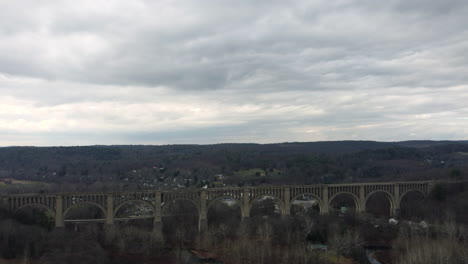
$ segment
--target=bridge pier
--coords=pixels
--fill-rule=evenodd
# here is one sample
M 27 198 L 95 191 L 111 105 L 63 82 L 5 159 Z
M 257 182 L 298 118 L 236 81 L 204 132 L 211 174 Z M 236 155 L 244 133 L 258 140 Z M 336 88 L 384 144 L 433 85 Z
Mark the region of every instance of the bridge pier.
M 391 215 L 393 217 L 398 217 L 400 212 L 400 188 L 399 183 L 395 183 L 394 186 L 394 190 L 393 205 Z
M 290 188 L 286 187 L 284 190 L 284 207 L 282 211 L 282 217 L 285 217 L 290 216 L 290 206 L 291 208 L 290 199 Z
M 323 198 L 322 201 L 322 207 L 320 211 L 320 214 L 324 215 L 329 213 L 329 197 L 328 186 L 326 185 L 321 188 L 323 188 L 322 191 Z
M 207 211 L 207 199 L 206 190 L 202 190 L 200 193 L 199 198 L 199 220 L 198 224 L 199 234 L 199 246 L 202 248 L 206 249 L 208 246 L 208 232 Z
M 156 219 L 153 223 L 153 241 L 157 244 L 161 244 L 164 242 L 163 229 L 163 225 L 162 221 L 156 221 Z
M 358 200 L 356 206 L 357 207 L 356 210 L 358 214 L 362 214 L 365 213 L 366 209 L 366 202 L 365 189 L 363 185 L 359 185 L 359 193 Z
M 111 243 L 114 238 L 115 233 L 114 226 L 114 203 L 113 194 L 107 194 L 106 199 L 106 216 L 105 229 L 104 227 L 106 241 L 107 243 Z
M 113 194 L 108 194 L 106 198 L 106 225 L 114 225 L 114 211 L 113 198 Z
M 153 238 L 156 243 L 162 243 L 164 240 L 163 232 L 162 215 L 162 207 L 161 196 L 162 196 L 160 191 L 158 191 L 157 193 L 156 191 L 155 202 L 154 214 L 153 229 Z
M 242 198 L 240 206 L 241 208 L 241 223 L 246 223 L 247 221 L 250 217 L 250 193 L 248 189 L 244 189 L 242 194 Z
M 63 228 L 64 226 L 63 206 L 63 197 L 60 195 L 59 194 L 56 198 L 55 215 L 55 227 L 58 228 Z
M 199 232 L 202 233 L 206 232 L 208 229 L 207 218 L 207 214 L 206 195 L 206 190 L 204 190 L 200 192 L 200 206 L 199 225 Z

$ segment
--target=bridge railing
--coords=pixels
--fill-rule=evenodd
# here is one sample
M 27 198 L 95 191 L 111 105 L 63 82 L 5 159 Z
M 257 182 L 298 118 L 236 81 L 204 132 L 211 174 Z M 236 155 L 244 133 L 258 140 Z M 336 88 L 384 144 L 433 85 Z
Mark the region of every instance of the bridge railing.
M 286 188 L 320 187 L 324 187 L 357 186 L 389 185 L 402 184 L 406 185 L 413 184 L 426 184 L 449 183 L 461 183 L 468 182 L 468 180 L 464 180 L 462 181 L 408 181 L 386 182 L 349 183 L 331 184 L 320 184 L 298 185 L 272 185 L 250 186 L 245 186 L 241 187 L 235 186 L 207 188 L 188 188 L 171 190 L 165 189 L 144 190 L 126 191 L 91 192 L 70 192 L 32 193 L 10 194 L 0 194 L 0 198 L 19 197 L 54 196 L 59 196 L 88 195 L 120 195 L 140 193 L 143 194 L 147 193 L 152 194 L 158 192 L 163 194 L 187 192 L 196 192 L 207 191 L 211 192 L 215 191 L 236 190 L 252 190 Z

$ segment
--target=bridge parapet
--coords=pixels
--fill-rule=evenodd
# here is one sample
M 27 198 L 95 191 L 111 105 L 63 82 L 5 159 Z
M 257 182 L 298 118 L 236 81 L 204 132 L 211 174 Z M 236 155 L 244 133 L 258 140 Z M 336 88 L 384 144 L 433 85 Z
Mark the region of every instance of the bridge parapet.
M 378 191 L 387 193 L 388 194 L 392 196 L 394 195 L 394 188 L 395 184 L 389 183 L 385 183 L 387 184 L 379 184 L 365 185 L 364 188 L 364 194 L 366 197 L 373 193 Z
M 284 200 L 284 194 L 285 186 L 270 186 L 272 187 L 267 186 L 263 187 L 263 186 L 259 188 L 249 188 L 249 195 L 250 201 L 252 201 L 259 198 L 263 196 L 270 196 L 282 201 Z
M 401 182 L 403 183 L 399 183 L 400 193 L 400 198 L 404 197 L 404 195 L 411 191 L 416 191 L 420 192 L 425 198 L 428 195 L 431 190 L 433 183 L 434 182 Z
M 167 191 L 163 191 L 161 192 L 162 196 L 161 201 L 163 204 L 163 206 L 167 204 L 176 200 L 187 200 L 191 201 L 196 204 L 197 208 L 199 208 L 200 194 L 203 189 L 195 190 L 189 189 L 191 190 L 181 190 Z
M 143 201 L 150 204 L 154 205 L 156 198 L 157 193 L 153 191 L 149 192 L 147 191 L 143 192 L 132 192 L 118 193 L 114 193 L 112 194 L 114 206 L 119 207 L 124 204 L 131 201 Z
M 360 186 L 355 184 L 345 185 L 340 185 L 328 185 L 328 198 L 330 201 L 339 194 L 346 193 L 350 194 L 356 197 L 360 196 L 359 195 Z
M 206 190 L 207 196 L 208 197 L 206 197 L 209 202 L 224 198 L 230 198 L 234 199 L 239 202 L 242 200 L 243 194 L 243 189 L 241 188 L 220 188 L 218 189 L 208 189 Z
M 13 195 L 7 196 L 3 199 L 6 201 L 8 208 L 12 211 L 16 211 L 24 207 L 29 206 L 37 206 L 45 208 L 52 212 L 56 211 L 55 210 L 56 204 L 56 195 L 52 194 L 27 194 L 23 195 Z
M 64 194 L 60 195 L 63 199 L 63 210 L 67 211 L 71 208 L 78 205 L 79 204 L 93 204 L 104 209 L 108 206 L 107 205 L 106 201 L 107 197 L 106 194 L 100 193 L 84 193 L 82 194 Z
M 308 194 L 312 195 L 321 200 L 323 200 L 323 185 L 310 185 L 302 186 L 292 185 L 294 186 L 289 186 L 290 192 L 290 199 L 291 201 L 297 198 L 302 195 L 307 194 Z

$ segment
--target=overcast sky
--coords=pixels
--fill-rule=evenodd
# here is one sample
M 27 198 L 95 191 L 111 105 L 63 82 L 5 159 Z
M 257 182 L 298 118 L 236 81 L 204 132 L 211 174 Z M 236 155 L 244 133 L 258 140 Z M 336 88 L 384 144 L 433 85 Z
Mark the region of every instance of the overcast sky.
M 391 141 L 416 139 L 451 140 L 468 139 L 468 0 L 403 0 L 399 1 L 351 0 L 274 0 L 132 1 L 0 0 L 0 145 L 164 144 L 243 142 L 267 143 L 272 142 L 342 140 L 370 140 Z

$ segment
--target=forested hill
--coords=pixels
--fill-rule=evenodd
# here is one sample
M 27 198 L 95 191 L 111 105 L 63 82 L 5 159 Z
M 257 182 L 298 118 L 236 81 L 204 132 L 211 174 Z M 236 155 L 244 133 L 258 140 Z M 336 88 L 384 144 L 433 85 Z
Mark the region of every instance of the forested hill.
M 49 147 L 0 147 L 0 178 L 4 186 L 12 183 L 9 179 L 35 181 L 50 183 L 70 183 L 77 184 L 84 188 L 99 189 L 114 184 L 123 188 L 184 188 L 205 186 L 276 184 L 299 184 L 375 181 L 436 179 L 459 179 L 467 176 L 468 160 L 468 141 L 414 141 L 392 142 L 356 141 L 332 141 L 322 142 L 263 144 L 174 145 L 156 146 L 129 145 L 115 146 Z

